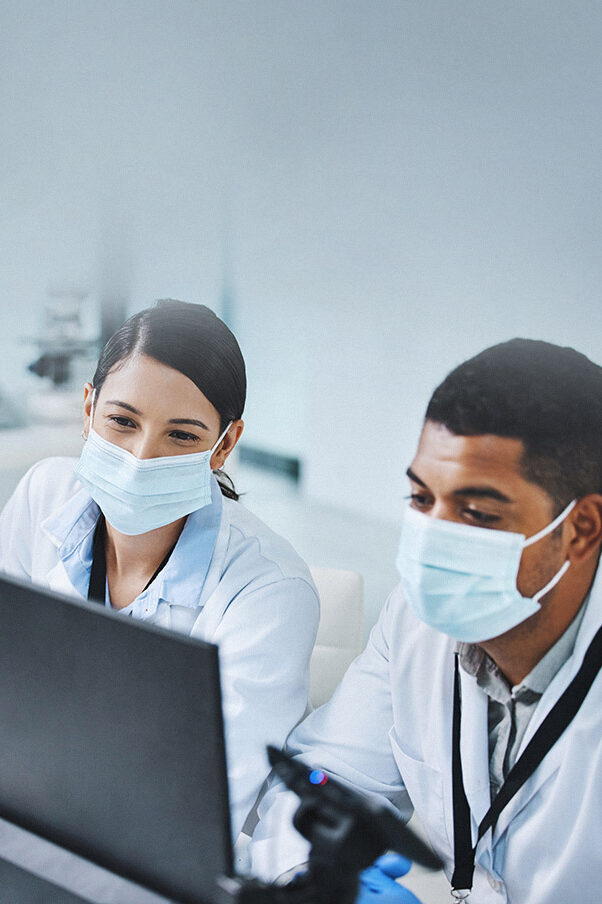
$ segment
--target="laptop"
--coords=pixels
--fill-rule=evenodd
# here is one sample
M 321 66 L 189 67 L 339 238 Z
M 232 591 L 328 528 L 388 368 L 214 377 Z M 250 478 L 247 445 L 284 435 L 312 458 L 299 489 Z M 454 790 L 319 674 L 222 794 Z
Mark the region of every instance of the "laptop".
M 233 875 L 228 793 L 217 646 L 130 619 L 96 604 L 64 597 L 6 577 L 0 578 L 0 817 L 154 893 L 181 904 L 211 904 L 218 877 Z M 18 890 L 29 881 L 21 868 L 4 860 L 0 862 L 0 880 Z M 31 876 L 29 897 L 11 897 L 11 903 L 58 900 L 36 889 L 41 879 Z M 87 900 L 65 894 L 64 902 Z

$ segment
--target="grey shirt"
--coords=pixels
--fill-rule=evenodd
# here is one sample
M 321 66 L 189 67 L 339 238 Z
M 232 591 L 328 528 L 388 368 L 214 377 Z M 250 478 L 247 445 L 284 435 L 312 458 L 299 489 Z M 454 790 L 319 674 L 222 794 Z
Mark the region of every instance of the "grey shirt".
M 461 667 L 469 674 L 475 676 L 478 684 L 488 696 L 488 720 L 489 766 L 491 797 L 495 797 L 516 760 L 524 734 L 538 702 L 555 675 L 572 654 L 578 632 L 587 604 L 587 598 L 567 629 L 527 676 L 518 684 L 511 687 L 503 674 L 490 657 L 477 644 L 459 643 L 457 647 Z

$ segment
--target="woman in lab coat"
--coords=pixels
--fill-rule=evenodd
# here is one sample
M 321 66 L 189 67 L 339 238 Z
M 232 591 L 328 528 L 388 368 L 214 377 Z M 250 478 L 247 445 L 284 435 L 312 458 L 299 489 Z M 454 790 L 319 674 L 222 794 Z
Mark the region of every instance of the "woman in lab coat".
M 239 832 L 268 771 L 265 743 L 280 745 L 307 709 L 308 665 L 319 618 L 319 601 L 307 567 L 290 546 L 242 506 L 232 484 L 222 469 L 242 433 L 246 387 L 245 366 L 237 341 L 225 324 L 204 306 L 166 300 L 130 318 L 105 345 L 92 381 L 84 387 L 84 444 L 81 459 L 57 458 L 42 460 L 25 475 L 0 516 L 0 570 L 56 591 L 91 599 L 129 616 L 219 644 L 234 838 Z

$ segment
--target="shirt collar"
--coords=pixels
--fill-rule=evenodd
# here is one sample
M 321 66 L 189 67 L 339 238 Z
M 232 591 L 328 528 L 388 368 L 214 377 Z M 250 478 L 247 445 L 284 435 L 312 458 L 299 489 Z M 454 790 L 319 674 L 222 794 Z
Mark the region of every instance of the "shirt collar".
M 556 642 L 520 683 L 512 688 L 513 694 L 527 690 L 541 696 L 561 667 L 573 653 L 577 636 L 587 608 L 589 597 L 589 593 L 569 626 Z M 491 696 L 498 700 L 499 695 L 496 691 L 495 685 L 502 681 L 507 690 L 508 682 L 495 663 L 482 648 L 475 644 L 458 642 L 456 648 L 462 668 L 477 679 L 477 683 Z
M 61 505 L 61 506 L 41 523 L 41 529 L 58 549 L 60 558 L 70 555 L 82 542 L 94 528 L 98 519 L 100 510 L 85 488 L 81 487 Z
M 87 598 L 92 555 L 92 545 L 94 530 L 101 510 L 82 486 L 75 494 L 67 499 L 60 508 L 41 523 L 41 529 L 56 547 L 59 559 L 62 563 L 68 578 L 77 593 L 84 598 Z
M 212 500 L 211 504 L 189 514 L 185 526 L 167 563 L 155 580 L 138 599 L 148 594 L 148 601 L 167 602 L 190 608 L 198 606 L 201 594 L 213 555 L 221 522 L 222 508 L 222 495 L 217 480 L 212 475 Z
M 582 604 L 578 612 L 566 630 L 551 648 L 523 680 L 520 686 L 526 687 L 539 694 L 543 694 L 561 667 L 569 658 L 572 654 L 575 646 L 575 642 L 586 610 L 589 598 L 589 594 Z

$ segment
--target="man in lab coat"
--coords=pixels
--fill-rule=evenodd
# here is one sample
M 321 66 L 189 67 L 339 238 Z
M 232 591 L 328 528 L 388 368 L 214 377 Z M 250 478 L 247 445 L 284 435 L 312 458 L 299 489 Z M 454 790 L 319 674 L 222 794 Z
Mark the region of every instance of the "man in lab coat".
M 398 559 L 401 582 L 390 594 L 363 654 L 353 663 L 330 702 L 308 717 L 290 736 L 288 749 L 363 791 L 385 797 L 406 819 L 414 807 L 458 897 L 474 904 L 598 904 L 602 880 L 602 677 L 598 673 L 601 658 L 602 574 L 597 574 L 602 536 L 602 369 L 574 350 L 531 340 L 515 340 L 490 348 L 456 368 L 436 390 L 430 402 L 415 457 L 407 471 L 412 497 L 404 519 Z M 265 797 L 251 848 L 253 871 L 271 879 L 307 860 L 307 845 L 289 824 L 298 800 L 276 783 Z

